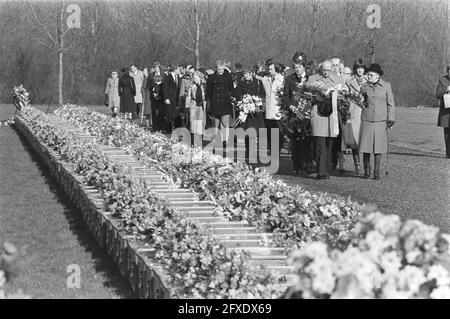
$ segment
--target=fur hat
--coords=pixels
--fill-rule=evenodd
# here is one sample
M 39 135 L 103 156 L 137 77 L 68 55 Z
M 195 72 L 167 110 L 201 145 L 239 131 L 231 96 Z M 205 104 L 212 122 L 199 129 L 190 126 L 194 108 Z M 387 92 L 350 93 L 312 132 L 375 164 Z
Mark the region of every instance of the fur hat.
M 379 64 L 375 63 L 371 64 L 367 70 L 367 72 L 373 72 L 377 73 L 381 76 L 382 76 L 384 72 L 382 70 Z

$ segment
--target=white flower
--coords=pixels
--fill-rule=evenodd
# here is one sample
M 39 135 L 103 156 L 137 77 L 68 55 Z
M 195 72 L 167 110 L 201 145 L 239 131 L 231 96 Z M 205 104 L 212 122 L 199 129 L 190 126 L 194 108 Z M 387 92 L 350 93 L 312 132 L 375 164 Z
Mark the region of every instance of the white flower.
M 430 293 L 430 297 L 433 299 L 450 299 L 450 287 L 446 286 L 442 286 L 435 289 Z
M 398 251 L 390 251 L 392 252 L 387 252 L 381 255 L 379 263 L 384 272 L 388 274 L 394 274 L 398 272 L 401 266 L 401 259 L 397 252 Z
M 427 281 L 427 279 L 424 274 L 423 270 L 417 267 L 408 265 L 398 273 L 397 280 L 398 285 L 401 290 L 409 291 L 412 295 L 418 292 L 420 286 Z
M 450 280 L 448 272 L 443 266 L 439 265 L 432 265 L 428 270 L 427 279 L 431 281 L 431 280 L 435 279 L 436 281 L 437 286 L 449 286 L 450 284 Z

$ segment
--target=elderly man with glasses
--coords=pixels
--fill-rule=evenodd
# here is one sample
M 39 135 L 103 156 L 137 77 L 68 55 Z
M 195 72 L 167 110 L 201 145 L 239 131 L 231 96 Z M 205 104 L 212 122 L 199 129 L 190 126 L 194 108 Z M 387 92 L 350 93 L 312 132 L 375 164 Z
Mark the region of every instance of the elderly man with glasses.
M 317 173 L 316 179 L 328 179 L 331 172 L 332 151 L 333 143 L 339 132 L 337 109 L 336 105 L 332 103 L 330 97 L 324 101 L 318 100 L 314 101 L 311 111 L 311 126 L 312 134 L 315 144 L 316 171 Z M 312 84 L 319 82 L 323 84 L 327 88 L 333 88 L 340 84 L 343 85 L 341 78 L 333 74 L 332 71 L 333 70 L 331 61 L 327 60 L 322 63 L 320 73 L 310 76 L 307 83 Z M 331 104 L 332 112 L 324 112 L 327 103 Z

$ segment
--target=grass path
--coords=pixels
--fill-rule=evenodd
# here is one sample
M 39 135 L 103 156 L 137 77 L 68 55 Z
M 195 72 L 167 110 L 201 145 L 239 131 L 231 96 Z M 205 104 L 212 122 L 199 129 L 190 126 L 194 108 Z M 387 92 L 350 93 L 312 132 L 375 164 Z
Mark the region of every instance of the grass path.
M 31 152 L 23 138 L 11 127 L 2 126 L 0 131 L 0 242 L 10 241 L 26 253 L 21 259 L 21 272 L 9 288 L 13 290 L 20 289 L 36 298 L 134 298 L 131 288 L 120 276 L 118 270 L 112 260 L 97 244 L 82 220 L 81 216 L 77 210 L 69 201 L 68 197 L 58 187 L 55 180 L 50 176 L 48 171 L 39 161 L 35 154 Z M 76 264 L 81 267 L 81 288 L 67 288 L 67 265 Z M 3 110 L 0 114 L 0 120 L 6 120 L 11 114 Z

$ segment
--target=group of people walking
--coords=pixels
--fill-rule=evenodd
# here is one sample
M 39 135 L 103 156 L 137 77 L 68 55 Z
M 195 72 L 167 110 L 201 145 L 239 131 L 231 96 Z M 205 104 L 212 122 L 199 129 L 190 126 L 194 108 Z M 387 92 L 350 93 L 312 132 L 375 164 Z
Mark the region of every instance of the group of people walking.
M 278 147 L 283 146 L 284 136 L 289 136 L 293 164 L 295 173 L 315 174 L 316 179 L 328 179 L 333 169 L 339 173 L 343 172 L 343 152 L 352 149 L 355 168 L 355 173 L 360 174 L 360 164 L 359 153 L 363 153 L 364 177 L 369 178 L 371 174 L 370 154 L 374 154 L 373 178 L 380 179 L 379 173 L 381 154 L 387 152 L 387 131 L 394 123 L 394 101 L 390 84 L 380 78 L 384 73 L 378 64 L 371 64 L 368 68 L 360 58 L 355 63 L 352 69 L 344 66 L 339 58 L 333 58 L 318 64 L 314 60 L 307 62 L 304 52 L 297 52 L 293 58 L 292 70 L 270 59 L 263 64 L 245 67 L 237 63 L 232 72 L 230 63 L 223 60 L 216 61 L 216 70 L 196 69 L 193 65 L 183 66 L 170 65 L 166 68 L 156 61 L 150 70 L 144 68 L 142 72 L 134 64 L 129 69 L 123 69 L 120 78 L 117 72 L 113 71 L 106 87 L 107 102 L 114 115 L 122 114 L 127 120 L 144 116 L 148 126 L 154 130 L 169 133 L 175 128 L 183 126 L 189 128 L 196 145 L 201 145 L 209 115 L 212 125 L 217 128 L 225 147 L 230 137 L 230 133 L 236 116 L 233 102 L 241 100 L 245 94 L 261 97 L 264 102 L 264 110 L 249 117 L 245 123 L 241 124 L 244 128 L 267 129 L 267 148 L 269 154 L 272 147 L 271 129 L 279 129 L 281 133 Z M 330 88 L 337 85 L 346 86 L 349 91 L 363 94 L 366 106 L 364 109 L 355 104 L 350 106 L 351 118 L 344 123 L 338 111 L 333 109 L 330 114 L 324 114 L 321 110 L 323 101 L 314 101 L 310 114 L 310 133 L 298 135 L 293 127 L 283 127 L 281 105 L 298 105 L 298 93 L 306 84 L 319 82 Z M 246 147 L 249 148 L 255 141 L 246 140 Z

